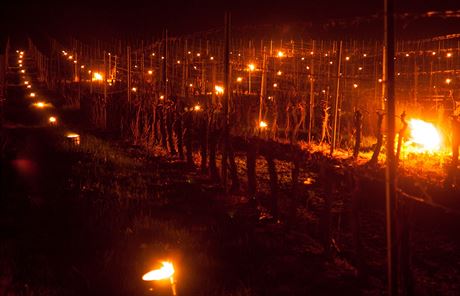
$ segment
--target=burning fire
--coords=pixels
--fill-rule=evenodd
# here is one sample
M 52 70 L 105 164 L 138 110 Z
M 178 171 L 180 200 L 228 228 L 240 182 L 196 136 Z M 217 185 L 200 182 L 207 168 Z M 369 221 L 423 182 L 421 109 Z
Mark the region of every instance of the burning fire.
M 153 270 L 143 275 L 142 279 L 145 281 L 157 281 L 171 278 L 173 275 L 175 271 L 172 263 L 170 262 L 165 261 L 161 263 L 163 266 L 159 269 Z
M 436 127 L 432 124 L 419 119 L 410 119 L 408 123 L 409 133 L 409 137 L 405 144 L 408 151 L 418 153 L 433 153 L 437 152 L 441 150 L 441 136 L 439 132 Z

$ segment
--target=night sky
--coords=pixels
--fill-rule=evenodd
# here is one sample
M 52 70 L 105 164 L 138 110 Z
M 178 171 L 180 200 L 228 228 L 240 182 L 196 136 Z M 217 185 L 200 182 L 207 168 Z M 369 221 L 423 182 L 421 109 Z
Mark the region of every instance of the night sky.
M 233 1 L 229 3 L 218 1 L 179 0 L 161 1 L 83 1 L 2 1 L 2 33 L 9 32 L 17 33 L 35 31 L 48 33 L 52 35 L 74 35 L 98 37 L 114 37 L 159 35 L 165 26 L 174 34 L 180 34 L 206 30 L 223 25 L 223 12 L 229 8 L 233 14 L 233 23 L 240 26 L 263 25 L 297 23 L 308 23 L 323 24 L 335 19 L 347 19 L 351 20 L 355 17 L 372 15 L 382 13 L 383 7 L 383 1 L 370 0 L 352 0 L 348 1 L 334 0 L 308 1 L 293 0 L 277 1 L 273 0 L 261 1 Z M 460 10 L 460 1 L 456 0 L 406 0 L 396 2 L 396 11 L 413 13 L 444 10 Z M 456 18 L 457 31 L 460 31 L 460 18 Z M 451 28 L 453 20 L 448 20 Z

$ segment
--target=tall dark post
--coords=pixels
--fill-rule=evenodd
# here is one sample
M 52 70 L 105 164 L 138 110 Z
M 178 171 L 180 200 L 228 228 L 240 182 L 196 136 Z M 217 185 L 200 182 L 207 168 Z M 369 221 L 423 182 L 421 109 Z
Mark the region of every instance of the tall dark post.
M 387 249 L 388 295 L 391 296 L 397 295 L 398 288 L 397 277 L 397 241 L 395 240 L 396 210 L 396 160 L 394 148 L 395 132 L 395 99 L 394 76 L 394 15 L 394 0 L 384 0 L 384 10 L 385 14 L 384 23 L 384 40 L 386 52 L 386 59 L 385 63 L 386 73 L 385 82 L 387 98 L 386 97 L 387 125 L 388 134 L 387 136 L 386 159 L 387 160 L 385 189 L 386 195 L 386 215 Z
M 229 137 L 229 106 L 231 90 L 230 87 L 230 37 L 231 16 L 230 12 L 225 12 L 225 37 L 224 60 L 224 90 L 223 101 L 224 123 L 223 131 L 224 133 L 224 143 L 222 159 L 222 180 L 225 190 L 227 190 L 228 168 Z

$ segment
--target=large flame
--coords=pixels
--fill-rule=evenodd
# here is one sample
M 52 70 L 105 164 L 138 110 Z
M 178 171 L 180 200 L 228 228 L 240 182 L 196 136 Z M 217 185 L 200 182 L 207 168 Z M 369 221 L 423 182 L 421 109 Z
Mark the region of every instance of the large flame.
M 163 266 L 159 269 L 153 270 L 143 275 L 142 279 L 145 281 L 157 281 L 166 279 L 171 278 L 175 271 L 172 263 L 166 261 L 161 263 Z
M 432 153 L 440 151 L 441 147 L 441 136 L 439 132 L 434 125 L 428 122 L 418 119 L 410 119 L 408 124 L 409 126 L 409 137 L 406 143 L 406 147 L 412 152 L 419 153 Z

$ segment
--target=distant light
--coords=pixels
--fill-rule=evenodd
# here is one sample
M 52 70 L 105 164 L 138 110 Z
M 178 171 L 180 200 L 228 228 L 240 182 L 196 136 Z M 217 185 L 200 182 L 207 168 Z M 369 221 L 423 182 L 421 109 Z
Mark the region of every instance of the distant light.
M 154 56 L 157 54 L 153 53 L 150 55 Z
M 364 68 L 361 67 L 359 67 L 358 70 L 360 71 Z
M 23 69 L 19 72 L 24 73 L 25 73 L 25 70 Z
M 164 95 L 160 95 L 159 99 L 162 100 L 164 100 Z
M 448 58 L 452 57 L 452 53 L 447 53 L 446 57 Z
M 241 77 L 237 77 L 237 82 L 242 82 L 243 80 L 243 78 Z
M 308 66 L 305 68 L 308 70 L 310 70 L 310 67 Z
M 136 87 L 132 87 L 132 89 L 130 89 L 134 92 L 137 92 L 137 88 Z
M 400 76 L 402 74 L 399 72 L 398 71 L 397 76 Z
M 365 53 L 364 52 L 363 57 L 367 57 L 367 54 Z
M 189 56 L 191 53 L 191 51 L 188 51 Z
M 310 55 L 314 55 L 314 52 L 312 51 L 311 50 Z
M 199 57 L 202 55 L 199 53 L 197 53 L 196 56 Z
M 279 70 L 277 73 L 278 76 L 282 75 L 282 71 Z
M 248 65 L 248 69 L 251 71 L 254 71 L 255 69 L 255 65 L 251 63 L 251 64 Z
M 74 60 L 74 64 L 77 64 L 77 60 Z
M 23 55 L 24 53 L 24 51 L 20 51 L 20 55 Z
M 450 84 L 452 81 L 452 79 L 448 78 L 445 80 L 446 84 Z
M 201 106 L 197 104 L 197 105 L 194 106 L 194 111 L 201 111 Z
M 437 54 L 436 53 L 434 50 L 432 53 L 433 56 Z
M 303 61 L 306 59 L 303 57 L 300 59 Z
M 31 88 L 31 85 L 27 85 L 27 88 Z
M 180 64 L 182 62 L 179 60 L 177 60 L 177 64 Z
M 281 58 L 282 56 L 283 58 L 285 54 L 283 53 L 285 52 L 279 51 L 277 52 L 277 56 Z
M 328 63 L 332 65 L 334 63 L 331 61 Z
M 383 80 L 382 79 L 378 79 L 378 81 L 380 84 Z
M 406 53 L 405 56 L 408 57 L 410 56 L 409 53 Z
M 21 58 L 19 61 L 18 59 L 18 63 L 22 63 L 22 62 Z
M 354 83 L 356 84 L 353 84 L 353 87 L 356 88 L 358 87 L 358 84 Z
M 73 58 L 73 56 L 71 55 L 67 57 L 69 58 L 67 59 L 72 60 Z
M 275 82 L 273 85 L 274 88 L 277 88 L 278 86 L 277 82 L 276 84 Z
M 191 83 L 190 82 L 189 87 L 193 87 L 193 84 Z
M 81 65 L 80 68 L 83 69 L 85 68 L 85 65 Z
M 160 58 L 163 60 L 166 58 L 163 56 Z
M 350 57 L 348 55 L 345 59 L 347 60 L 345 61 L 349 61 L 350 59 Z
M 29 84 L 29 81 L 24 81 L 24 84 L 27 85 Z
M 210 60 L 214 60 L 214 57 L 212 56 L 211 55 Z
M 50 117 L 49 118 L 49 123 L 51 124 L 55 124 L 57 121 L 56 117 L 52 116 Z
M 36 97 L 36 94 L 33 92 L 32 92 L 28 95 L 31 97 Z
M 148 74 L 151 75 L 153 75 L 153 71 L 152 70 L 148 70 Z
M 266 128 L 268 126 L 266 122 L 264 121 L 260 121 L 259 123 L 259 127 L 262 128 Z

